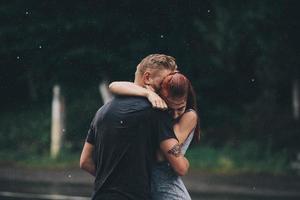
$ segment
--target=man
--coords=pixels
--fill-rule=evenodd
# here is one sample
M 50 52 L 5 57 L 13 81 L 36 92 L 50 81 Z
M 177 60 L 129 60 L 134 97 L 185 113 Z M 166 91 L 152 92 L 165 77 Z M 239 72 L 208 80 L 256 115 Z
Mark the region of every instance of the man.
M 155 153 L 159 146 L 175 171 L 180 175 L 184 175 L 188 171 L 189 164 L 186 158 L 181 155 L 178 141 L 173 131 L 173 125 L 170 116 L 165 112 L 152 108 L 150 104 L 145 98 L 122 96 L 117 96 L 111 101 L 100 108 L 96 114 L 91 124 L 86 141 L 84 145 L 80 160 L 80 167 L 95 176 L 95 182 L 94 193 L 92 199 L 103 199 L 108 200 L 112 199 L 121 200 L 125 199 L 142 200 L 151 199 L 150 194 L 150 187 L 151 167 L 155 159 Z M 145 87 L 150 86 L 158 90 L 164 77 L 176 69 L 177 66 L 173 57 L 161 54 L 153 54 L 144 58 L 138 66 L 135 75 L 135 84 Z

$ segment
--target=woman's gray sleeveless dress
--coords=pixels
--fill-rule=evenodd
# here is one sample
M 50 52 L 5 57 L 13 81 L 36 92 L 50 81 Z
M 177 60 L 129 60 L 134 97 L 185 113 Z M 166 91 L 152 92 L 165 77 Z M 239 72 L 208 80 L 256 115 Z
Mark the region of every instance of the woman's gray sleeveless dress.
M 173 170 L 170 165 L 167 161 L 163 161 L 163 162 L 156 163 L 152 171 L 151 186 L 151 191 L 152 199 L 155 200 L 191 200 L 191 198 L 180 176 L 177 175 Z M 193 130 L 189 135 L 185 142 L 183 144 L 182 148 L 182 152 L 184 155 L 189 146 L 192 140 L 194 134 Z

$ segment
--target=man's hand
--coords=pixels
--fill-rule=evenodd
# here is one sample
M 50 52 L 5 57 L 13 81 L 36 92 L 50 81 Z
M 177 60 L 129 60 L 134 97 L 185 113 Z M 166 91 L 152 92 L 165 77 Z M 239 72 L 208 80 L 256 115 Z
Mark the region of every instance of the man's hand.
M 181 146 L 176 139 L 172 138 L 171 139 L 163 140 L 165 141 L 161 142 L 160 147 L 164 155 L 167 159 L 176 173 L 180 176 L 184 176 L 187 172 L 189 167 L 189 163 L 187 159 L 182 155 L 181 150 Z
M 162 110 L 166 110 L 168 107 L 164 100 L 157 94 L 155 93 L 153 88 L 150 86 L 145 86 L 145 87 L 147 90 L 147 94 L 146 96 L 149 102 L 152 104 L 153 108 L 161 109 Z

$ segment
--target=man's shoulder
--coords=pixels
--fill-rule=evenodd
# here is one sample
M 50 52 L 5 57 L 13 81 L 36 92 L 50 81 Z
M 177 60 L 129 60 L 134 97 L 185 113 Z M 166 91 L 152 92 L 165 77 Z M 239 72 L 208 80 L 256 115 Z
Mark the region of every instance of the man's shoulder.
M 153 112 L 157 115 L 163 116 L 167 118 L 171 118 L 170 114 L 165 110 L 157 109 L 153 109 Z
M 167 111 L 158 109 L 152 109 L 152 115 L 155 117 L 152 117 L 156 120 L 154 121 L 159 121 L 161 123 L 173 123 L 173 119 L 169 113 Z

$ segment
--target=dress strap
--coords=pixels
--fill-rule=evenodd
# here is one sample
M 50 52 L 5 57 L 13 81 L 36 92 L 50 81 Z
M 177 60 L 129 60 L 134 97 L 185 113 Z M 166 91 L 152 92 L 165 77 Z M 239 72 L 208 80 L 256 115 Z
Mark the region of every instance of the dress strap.
M 195 112 L 196 114 L 196 111 L 195 110 L 190 108 L 191 109 L 187 109 L 185 112 L 185 113 L 190 112 Z

